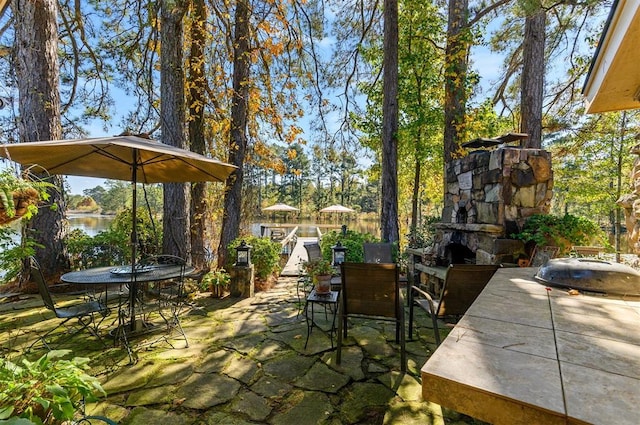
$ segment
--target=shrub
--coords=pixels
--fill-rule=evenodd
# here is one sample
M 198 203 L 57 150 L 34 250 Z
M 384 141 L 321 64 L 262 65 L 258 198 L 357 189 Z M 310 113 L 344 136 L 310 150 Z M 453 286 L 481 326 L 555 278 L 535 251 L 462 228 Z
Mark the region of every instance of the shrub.
M 131 263 L 131 239 L 132 219 L 131 210 L 127 209 L 117 214 L 107 230 L 100 232 L 93 237 L 78 229 L 74 229 L 67 237 L 65 241 L 73 268 L 80 268 Z M 156 231 L 156 227 L 162 225 L 152 221 L 142 207 L 137 214 L 138 249 L 137 250 L 138 258 L 158 254 L 162 244 L 161 233 Z
M 251 253 L 251 261 L 255 268 L 255 273 L 258 278 L 265 279 L 274 273 L 279 272 L 280 268 L 280 254 L 283 246 L 278 242 L 274 242 L 267 238 L 263 238 L 254 236 L 247 236 L 238 238 L 231 243 L 228 248 L 227 263 L 227 268 L 232 267 L 236 257 L 236 252 L 235 248 L 244 240 L 248 245 L 252 246 Z
M 231 281 L 231 277 L 229 273 L 223 268 L 209 271 L 203 276 L 200 282 L 200 289 L 204 291 L 210 291 L 213 295 L 218 297 L 222 296 L 223 292 L 229 287 Z
M 35 249 L 42 246 L 36 243 L 33 239 L 25 235 L 22 239 L 22 244 L 17 244 L 15 236 L 15 231 L 8 227 L 0 227 L 0 270 L 2 270 L 2 274 L 0 279 L 0 283 L 8 283 L 13 281 L 20 276 L 23 270 L 23 261 L 28 257 L 35 254 Z
M 0 421 L 10 418 L 23 418 L 37 424 L 59 423 L 73 419 L 74 415 L 80 410 L 83 401 L 97 401 L 97 394 L 107 395 L 95 377 L 86 374 L 89 359 L 76 357 L 70 360 L 63 359 L 72 350 L 55 350 L 47 353 L 34 362 L 24 359 L 18 364 L 12 362 L 5 358 L 0 358 L 0 380 L 3 384 L 0 388 Z
M 511 237 L 524 241 L 526 243 L 534 243 L 539 246 L 549 245 L 558 246 L 560 249 L 560 254 L 567 254 L 573 245 L 598 245 L 607 246 L 609 245 L 604 232 L 592 221 L 583 217 L 577 217 L 566 213 L 563 217 L 545 214 L 537 214 L 528 218 L 521 232 L 516 234 L 512 234 Z
M 364 262 L 364 254 L 363 243 L 368 242 L 380 242 L 380 239 L 368 233 L 360 233 L 352 230 L 348 230 L 344 236 L 341 231 L 332 231 L 327 233 L 322 236 L 321 247 L 323 258 L 331 260 L 332 256 L 332 251 L 331 247 L 335 245 L 339 240 L 346 249 L 345 262 Z
M 408 239 L 408 248 L 423 248 L 432 245 L 433 239 L 436 229 L 434 225 L 442 220 L 439 216 L 428 216 L 423 218 L 422 222 L 415 228 L 411 228 L 409 234 L 407 235 Z

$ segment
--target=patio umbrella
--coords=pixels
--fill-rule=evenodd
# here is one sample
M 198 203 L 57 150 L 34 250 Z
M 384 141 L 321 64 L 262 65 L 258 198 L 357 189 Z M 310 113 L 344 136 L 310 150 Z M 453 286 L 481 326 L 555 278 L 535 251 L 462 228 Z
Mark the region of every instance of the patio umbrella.
M 287 212 L 294 211 L 299 211 L 299 209 L 295 207 L 282 203 L 278 203 L 261 209 L 264 211 L 283 211 Z
M 135 297 L 135 272 L 137 235 L 136 225 L 136 183 L 169 183 L 215 181 L 224 181 L 237 167 L 199 154 L 141 137 L 128 135 L 110 137 L 44 141 L 14 144 L 0 144 L 0 155 L 25 166 L 38 165 L 51 174 L 74 175 L 131 181 L 133 186 L 132 225 L 132 279 L 134 286 L 131 297 Z
M 352 209 L 338 204 L 334 204 L 334 205 L 329 206 L 320 210 L 321 213 L 345 213 L 354 212 L 356 211 Z
M 356 211 L 352 209 L 338 204 L 334 204 L 320 210 L 319 212 L 322 213 L 336 213 L 334 217 L 334 224 L 337 223 L 337 217 L 339 213 L 347 213 L 354 212 Z M 344 225 L 343 228 L 343 232 L 344 232 L 346 228 Z

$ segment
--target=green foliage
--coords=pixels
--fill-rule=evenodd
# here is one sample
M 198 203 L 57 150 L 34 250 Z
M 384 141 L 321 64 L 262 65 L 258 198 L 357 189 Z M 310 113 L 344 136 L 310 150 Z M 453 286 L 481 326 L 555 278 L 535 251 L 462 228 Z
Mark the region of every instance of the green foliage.
M 155 255 L 159 253 L 162 246 L 162 228 L 160 222 L 156 222 L 154 218 L 150 217 L 147 208 L 137 208 L 136 220 L 137 224 L 136 228 L 138 241 L 138 252 L 141 257 Z M 114 232 L 120 237 L 125 236 L 130 239 L 133 219 L 131 209 L 127 208 L 119 212 L 110 226 L 110 231 Z
M 232 267 L 236 257 L 236 252 L 235 248 L 244 240 L 248 245 L 252 246 L 251 253 L 251 262 L 254 264 L 256 276 L 260 278 L 265 279 L 273 273 L 279 272 L 280 266 L 280 255 L 282 248 L 280 243 L 271 241 L 269 238 L 264 238 L 253 236 L 248 236 L 235 239 L 228 247 L 228 257 L 229 261 L 227 266 Z
M 333 267 L 330 261 L 326 259 L 322 258 L 318 258 L 307 261 L 304 261 L 302 264 L 303 269 L 308 275 L 313 276 L 332 275 L 334 271 Z
M 543 214 L 539 214 L 529 217 L 520 233 L 512 234 L 511 237 L 524 241 L 526 243 L 534 243 L 539 246 L 549 245 L 558 246 L 562 255 L 570 251 L 572 245 L 600 245 L 604 246 L 608 245 L 604 232 L 592 221 L 586 218 L 566 214 L 563 216 L 558 216 Z
M 227 288 L 230 284 L 231 278 L 228 272 L 223 268 L 210 271 L 204 275 L 200 283 L 200 289 L 207 291 L 216 292 L 216 287 L 221 288 Z
M 374 236 L 368 233 L 361 233 L 347 229 L 346 235 L 344 235 L 339 231 L 332 231 L 327 233 L 322 236 L 321 247 L 324 259 L 332 259 L 332 251 L 331 247 L 335 245 L 339 240 L 346 249 L 345 262 L 364 262 L 364 254 L 363 243 L 368 242 L 380 242 L 380 240 Z
M 131 228 L 132 218 L 130 209 L 126 209 L 118 213 L 110 225 L 110 229 L 100 232 L 92 238 L 80 229 L 74 229 L 65 240 L 71 263 L 73 268 L 80 268 L 129 263 L 131 258 Z M 138 246 L 137 250 L 138 258 L 157 254 L 162 244 L 161 233 L 156 231 L 156 226 L 160 226 L 160 223 L 154 223 L 144 209 L 140 208 L 137 215 Z
M 130 235 L 126 235 L 115 231 L 109 230 L 103 231 L 92 237 L 79 229 L 74 229 L 67 235 L 66 240 L 67 249 L 72 267 L 76 269 L 112 265 L 118 265 L 130 262 Z
M 35 254 L 35 249 L 42 246 L 27 236 L 22 237 L 22 244 L 16 243 L 17 238 L 14 230 L 9 227 L 0 227 L 0 269 L 3 273 L 0 279 L 0 283 L 6 283 L 11 282 L 18 278 L 23 269 L 23 261 L 28 257 Z
M 96 401 L 99 395 L 107 395 L 96 378 L 87 374 L 89 358 L 75 357 L 69 361 L 63 358 L 72 352 L 70 350 L 54 350 L 45 354 L 34 362 L 24 359 L 19 363 L 14 363 L 5 358 L 0 358 L 0 380 L 3 384 L 0 388 L 0 420 L 5 420 L 9 418 L 24 418 L 36 424 L 51 424 L 71 420 L 80 409 L 83 401 Z
M 93 198 L 89 196 L 77 195 L 68 195 L 67 208 L 70 210 L 80 211 L 86 213 L 95 213 L 100 211 L 100 207 Z
M 618 207 L 616 202 L 621 195 L 628 192 L 627 179 L 631 172 L 634 160 L 637 156 L 630 153 L 632 148 L 637 142 L 634 137 L 637 133 L 636 129 L 640 126 L 640 111 L 627 111 L 588 116 L 575 131 L 558 132 L 556 137 L 549 139 L 548 146 L 554 159 L 554 193 L 552 207 L 552 212 L 558 214 L 568 213 L 587 217 L 601 224 L 613 225 L 612 220 Z
M 28 174 L 24 177 L 16 176 L 12 170 L 5 169 L 0 172 L 0 205 L 5 209 L 5 213 L 8 218 L 14 217 L 16 213 L 16 208 L 15 201 L 21 199 L 27 201 L 26 212 L 23 217 L 28 219 L 37 213 L 37 202 L 42 201 L 47 201 L 49 198 L 48 190 L 55 187 L 53 184 L 33 178 Z
M 441 220 L 439 216 L 428 216 L 423 218 L 422 222 L 415 228 L 411 228 L 409 234 L 407 235 L 408 239 L 408 247 L 413 248 L 420 248 L 432 245 L 433 238 L 436 230 L 434 225 Z

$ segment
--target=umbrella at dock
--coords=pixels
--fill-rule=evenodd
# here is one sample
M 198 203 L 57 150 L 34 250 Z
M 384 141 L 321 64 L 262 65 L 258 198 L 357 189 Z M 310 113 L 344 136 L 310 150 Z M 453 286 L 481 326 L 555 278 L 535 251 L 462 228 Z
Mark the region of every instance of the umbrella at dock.
M 319 211 L 322 213 L 347 213 L 354 212 L 356 211 L 352 209 L 338 204 L 335 204 L 324 208 Z
M 288 212 L 295 211 L 299 211 L 299 209 L 295 207 L 282 203 L 278 203 L 261 209 L 264 211 L 272 212 L 279 211 L 283 211 Z

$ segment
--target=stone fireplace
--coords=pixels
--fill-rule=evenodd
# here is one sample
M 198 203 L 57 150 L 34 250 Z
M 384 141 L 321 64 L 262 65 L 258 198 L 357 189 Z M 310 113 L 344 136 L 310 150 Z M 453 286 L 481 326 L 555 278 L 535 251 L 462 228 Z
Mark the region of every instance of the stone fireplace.
M 492 264 L 517 262 L 518 254 L 525 254 L 525 249 L 521 241 L 509 238 L 511 234 L 519 232 L 527 218 L 533 214 L 548 213 L 552 196 L 553 178 L 550 153 L 541 149 L 525 149 L 501 144 L 493 150 L 476 150 L 448 164 L 445 171 L 446 185 L 442 222 L 436 225 L 437 230 L 430 256 L 432 265 L 463 263 Z

